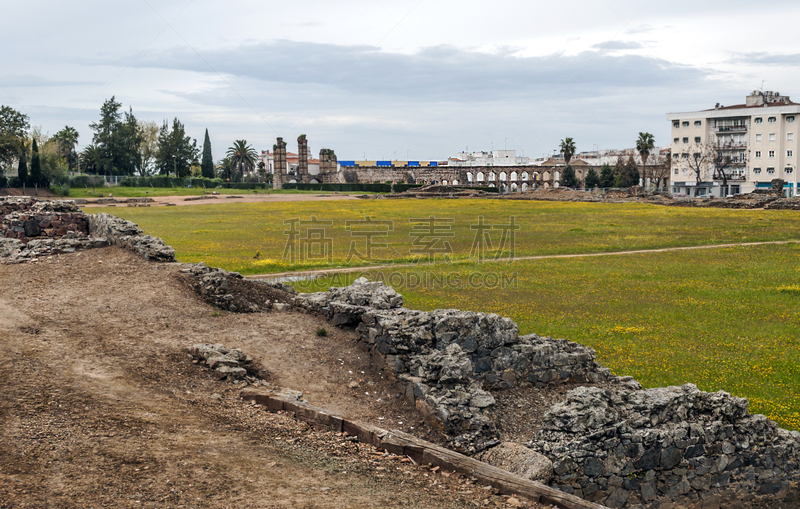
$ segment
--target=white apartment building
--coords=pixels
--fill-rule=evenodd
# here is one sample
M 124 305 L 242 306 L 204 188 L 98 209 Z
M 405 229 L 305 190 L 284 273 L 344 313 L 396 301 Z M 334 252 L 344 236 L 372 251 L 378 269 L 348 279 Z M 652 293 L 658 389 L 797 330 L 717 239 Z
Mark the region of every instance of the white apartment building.
M 528 165 L 531 163 L 529 157 L 519 156 L 516 155 L 516 150 L 493 150 L 490 152 L 483 151 L 475 152 L 470 152 L 462 151 L 455 156 L 448 159 L 448 166 L 509 166 Z
M 669 113 L 666 118 L 671 122 L 671 144 L 672 162 L 670 185 L 673 195 L 694 196 L 722 196 L 751 192 L 756 189 L 771 188 L 773 178 L 786 180 L 784 191 L 787 196 L 795 196 L 797 187 L 797 165 L 800 135 L 797 120 L 800 116 L 800 104 L 792 102 L 789 97 L 773 92 L 756 90 L 747 96 L 745 104 L 730 106 L 717 105 L 713 109 L 693 112 Z M 720 169 L 723 165 L 727 186 Z

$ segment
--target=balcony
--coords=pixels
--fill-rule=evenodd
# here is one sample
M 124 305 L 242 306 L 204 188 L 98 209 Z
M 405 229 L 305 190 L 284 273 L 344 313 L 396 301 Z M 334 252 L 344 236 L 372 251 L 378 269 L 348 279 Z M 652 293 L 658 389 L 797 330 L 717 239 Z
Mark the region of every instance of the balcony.
M 714 133 L 739 133 L 747 131 L 747 125 L 734 125 L 732 126 L 719 126 L 714 128 Z
M 741 143 L 737 142 L 728 142 L 720 144 L 720 148 L 723 150 L 728 150 L 735 151 L 744 150 L 747 148 L 747 144 L 742 142 Z

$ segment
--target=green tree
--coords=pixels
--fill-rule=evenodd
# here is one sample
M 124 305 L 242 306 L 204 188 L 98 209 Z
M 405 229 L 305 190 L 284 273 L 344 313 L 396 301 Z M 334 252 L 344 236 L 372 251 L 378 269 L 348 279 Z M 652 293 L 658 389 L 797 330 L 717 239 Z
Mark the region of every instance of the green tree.
M 563 171 L 561 175 L 561 186 L 571 188 L 578 188 L 579 183 L 574 170 L 571 165 L 567 165 Z
M 108 174 L 115 173 L 127 175 L 133 175 L 139 165 L 139 148 L 141 141 L 136 119 L 131 109 L 123 115 L 120 113 L 121 103 L 115 101 L 115 96 L 104 102 L 100 112 L 100 122 L 93 122 L 90 126 L 94 132 L 93 143 L 97 148 L 101 161 L 97 169 Z
M 569 137 L 560 141 L 560 152 L 564 157 L 566 166 L 569 166 L 570 161 L 576 150 L 575 145 L 573 139 Z
M 614 169 L 607 163 L 602 165 L 599 179 L 599 186 L 602 188 L 611 188 L 615 187 L 615 183 L 616 177 Z
M 20 157 L 25 151 L 24 142 L 26 138 L 26 134 L 30 126 L 27 115 L 21 113 L 8 106 L 0 106 L 0 167 L 4 168 L 12 164 L 14 160 Z
M 18 160 L 18 175 L 19 181 L 21 185 L 27 185 L 28 181 L 28 175 L 27 158 L 26 153 L 24 150 L 19 153 Z
M 214 166 L 208 129 L 206 129 L 202 152 L 202 160 L 201 164 L 202 172 L 202 176 L 210 179 L 214 178 Z
M 251 145 L 248 145 L 246 140 L 236 140 L 233 145 L 228 150 L 226 154 L 231 163 L 231 169 L 233 172 L 242 174 L 252 171 L 255 167 L 255 161 L 258 155 Z
M 31 165 L 29 179 L 29 185 L 43 186 L 43 177 L 42 173 L 40 156 L 37 142 L 35 138 L 32 141 L 32 150 Z
M 73 169 L 77 162 L 78 158 L 75 148 L 79 138 L 79 134 L 75 128 L 68 126 L 66 126 L 54 135 L 52 139 L 57 145 L 57 152 L 58 158 L 64 160 L 69 170 Z
M 175 117 L 171 129 L 165 120 L 159 132 L 158 143 L 158 148 L 156 156 L 156 167 L 160 175 L 166 175 L 173 173 L 178 177 L 188 177 L 191 173 L 191 164 L 196 161 L 198 155 L 197 142 L 185 134 L 185 126 Z
M 159 125 L 153 121 L 137 121 L 137 130 L 139 134 L 138 161 L 138 168 L 139 176 L 147 176 L 153 174 L 153 168 L 158 148 L 158 138 L 160 130 Z
M 640 132 L 636 144 L 636 149 L 640 156 L 642 161 L 642 182 L 646 187 L 647 181 L 646 183 L 647 175 L 646 170 L 647 166 L 646 165 L 651 151 L 654 147 L 654 137 L 652 134 L 645 132 Z
M 624 164 L 620 161 L 618 161 L 619 173 L 619 186 L 625 188 L 631 187 L 639 185 L 640 176 L 637 164 L 632 154 Z
M 594 168 L 590 168 L 586 175 L 585 182 L 585 187 L 588 189 L 593 189 L 599 186 L 601 181 L 600 177 L 597 173 Z
M 217 175 L 224 179 L 231 179 L 231 163 L 230 158 L 226 157 L 219 161 L 216 167 Z
M 89 144 L 80 155 L 82 167 L 86 173 L 98 173 L 102 164 L 102 160 L 100 152 L 94 144 Z

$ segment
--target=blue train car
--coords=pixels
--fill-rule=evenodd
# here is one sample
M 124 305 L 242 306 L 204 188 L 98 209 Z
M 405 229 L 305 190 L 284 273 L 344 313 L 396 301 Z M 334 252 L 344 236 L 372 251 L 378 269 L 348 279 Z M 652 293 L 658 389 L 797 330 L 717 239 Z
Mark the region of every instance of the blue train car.
M 407 164 L 408 167 L 419 167 L 420 165 L 419 161 L 408 161 Z
M 355 160 L 349 160 L 347 161 L 338 161 L 339 165 L 343 167 L 356 167 Z
M 390 161 L 377 161 L 377 166 L 380 167 L 392 167 L 392 161 L 388 160 Z

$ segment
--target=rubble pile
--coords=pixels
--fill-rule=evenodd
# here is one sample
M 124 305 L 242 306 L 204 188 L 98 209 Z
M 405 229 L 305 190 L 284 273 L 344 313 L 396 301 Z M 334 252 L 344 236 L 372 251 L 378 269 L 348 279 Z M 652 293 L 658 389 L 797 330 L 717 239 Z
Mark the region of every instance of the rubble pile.
M 234 312 L 255 313 L 270 309 L 283 310 L 289 308 L 288 302 L 296 292 L 293 288 L 279 283 L 245 280 L 241 274 L 207 266 L 201 262 L 196 264 L 183 264 L 180 272 L 188 276 L 190 285 L 209 303 L 221 309 Z
M 797 507 L 797 483 L 800 478 L 800 433 L 783 430 L 763 415 L 749 415 L 747 399 L 733 397 L 725 392 L 709 393 L 700 391 L 693 385 L 642 390 L 640 384 L 630 381 L 611 390 L 594 387 L 579 387 L 569 392 L 566 401 L 555 405 L 545 414 L 543 428 L 529 445 L 535 451 L 547 456 L 553 463 L 555 475 L 551 484 L 564 491 L 607 506 L 640 508 L 663 507 L 665 502 L 671 507 L 721 507 L 738 500 L 742 507 Z

